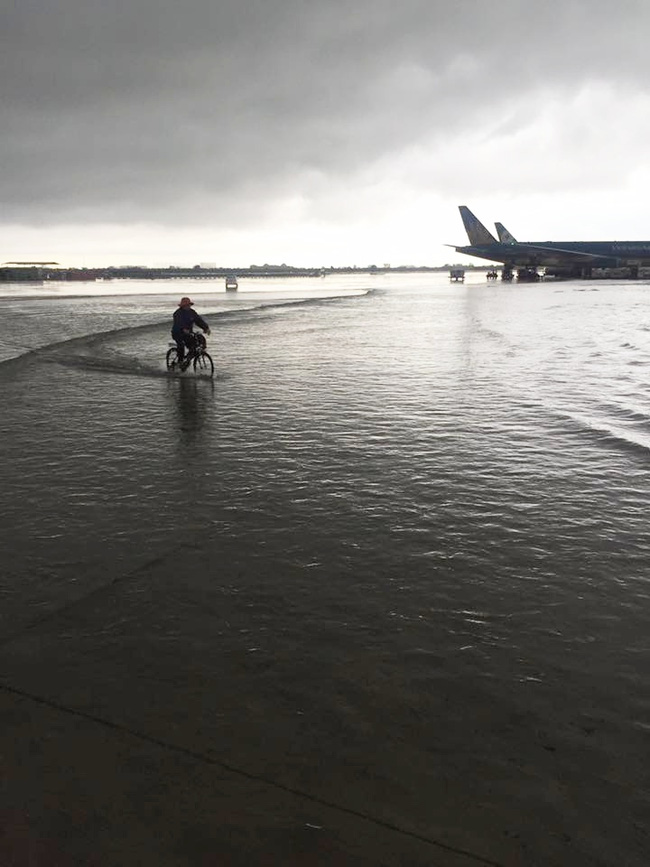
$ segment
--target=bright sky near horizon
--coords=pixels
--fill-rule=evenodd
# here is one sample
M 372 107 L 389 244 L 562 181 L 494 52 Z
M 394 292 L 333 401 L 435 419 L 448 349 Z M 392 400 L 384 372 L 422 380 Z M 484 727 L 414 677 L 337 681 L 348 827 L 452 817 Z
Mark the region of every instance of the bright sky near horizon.
M 354 0 L 128 0 L 21 0 L 1 12 L 3 104 L 0 261 L 51 260 L 70 266 L 123 264 L 182 265 L 211 262 L 226 266 L 284 262 L 295 265 L 437 265 L 464 259 L 442 245 L 467 243 L 456 205 L 467 204 L 490 229 L 498 219 L 520 240 L 650 240 L 650 172 L 646 152 L 650 134 L 650 4 L 645 0 L 494 0 Z

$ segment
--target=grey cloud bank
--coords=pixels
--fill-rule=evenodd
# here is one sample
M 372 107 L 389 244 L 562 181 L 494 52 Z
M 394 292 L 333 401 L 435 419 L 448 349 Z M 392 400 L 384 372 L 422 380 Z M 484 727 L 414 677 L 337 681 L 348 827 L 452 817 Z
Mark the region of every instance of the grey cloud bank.
M 0 145 L 2 220 L 35 225 L 71 222 L 245 223 L 273 210 L 275 202 L 299 196 L 313 210 L 324 188 L 352 192 L 357 176 L 391 171 L 392 159 L 406 158 L 418 145 L 433 161 L 419 160 L 425 178 L 447 195 L 462 187 L 463 163 L 471 156 L 464 147 L 457 166 L 447 150 L 442 176 L 434 166 L 438 148 L 478 126 L 486 132 L 474 142 L 478 156 L 502 121 L 520 125 L 554 100 L 574 99 L 584 86 L 606 85 L 625 94 L 646 92 L 650 69 L 644 38 L 650 24 L 650 4 L 639 2 L 552 2 L 453 0 L 442 2 L 298 2 L 294 0 L 232 2 L 136 0 L 28 0 L 2 12 L 3 133 Z M 585 161 L 580 142 L 565 143 L 565 159 Z M 517 184 L 535 182 L 518 172 Z M 498 181 L 507 189 L 507 174 Z

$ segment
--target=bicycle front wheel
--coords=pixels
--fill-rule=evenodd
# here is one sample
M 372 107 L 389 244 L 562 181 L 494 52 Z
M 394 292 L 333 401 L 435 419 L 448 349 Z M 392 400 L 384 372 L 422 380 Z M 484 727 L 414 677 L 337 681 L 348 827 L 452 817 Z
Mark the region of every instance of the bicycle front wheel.
M 166 357 L 166 366 L 168 370 L 176 369 L 178 361 L 178 353 L 177 348 L 173 347 L 168 350 Z
M 214 373 L 214 365 L 211 356 L 206 352 L 200 352 L 194 359 L 193 366 L 195 373 L 206 376 L 213 377 Z

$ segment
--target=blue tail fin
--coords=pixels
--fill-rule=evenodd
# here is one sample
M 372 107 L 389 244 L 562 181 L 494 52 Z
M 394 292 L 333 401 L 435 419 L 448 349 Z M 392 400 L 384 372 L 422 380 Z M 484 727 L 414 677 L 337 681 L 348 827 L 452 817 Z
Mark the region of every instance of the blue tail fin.
M 498 237 L 500 242 L 504 244 L 516 244 L 517 242 L 513 235 L 508 231 L 502 223 L 498 222 L 495 225 L 497 231 Z
M 471 245 L 476 246 L 480 246 L 498 243 L 496 239 L 466 206 L 459 206 L 461 217 Z

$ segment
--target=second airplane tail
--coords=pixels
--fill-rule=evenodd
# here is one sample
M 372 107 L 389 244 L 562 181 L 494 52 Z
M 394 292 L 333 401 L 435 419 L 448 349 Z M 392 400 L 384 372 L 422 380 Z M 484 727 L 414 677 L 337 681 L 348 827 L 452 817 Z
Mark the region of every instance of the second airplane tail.
M 498 222 L 495 225 L 500 242 L 506 244 L 517 244 L 516 240 L 512 234 L 505 228 L 502 223 Z
M 469 209 L 465 206 L 459 206 L 461 217 L 471 245 L 476 246 L 480 246 L 498 243 L 496 239 Z

